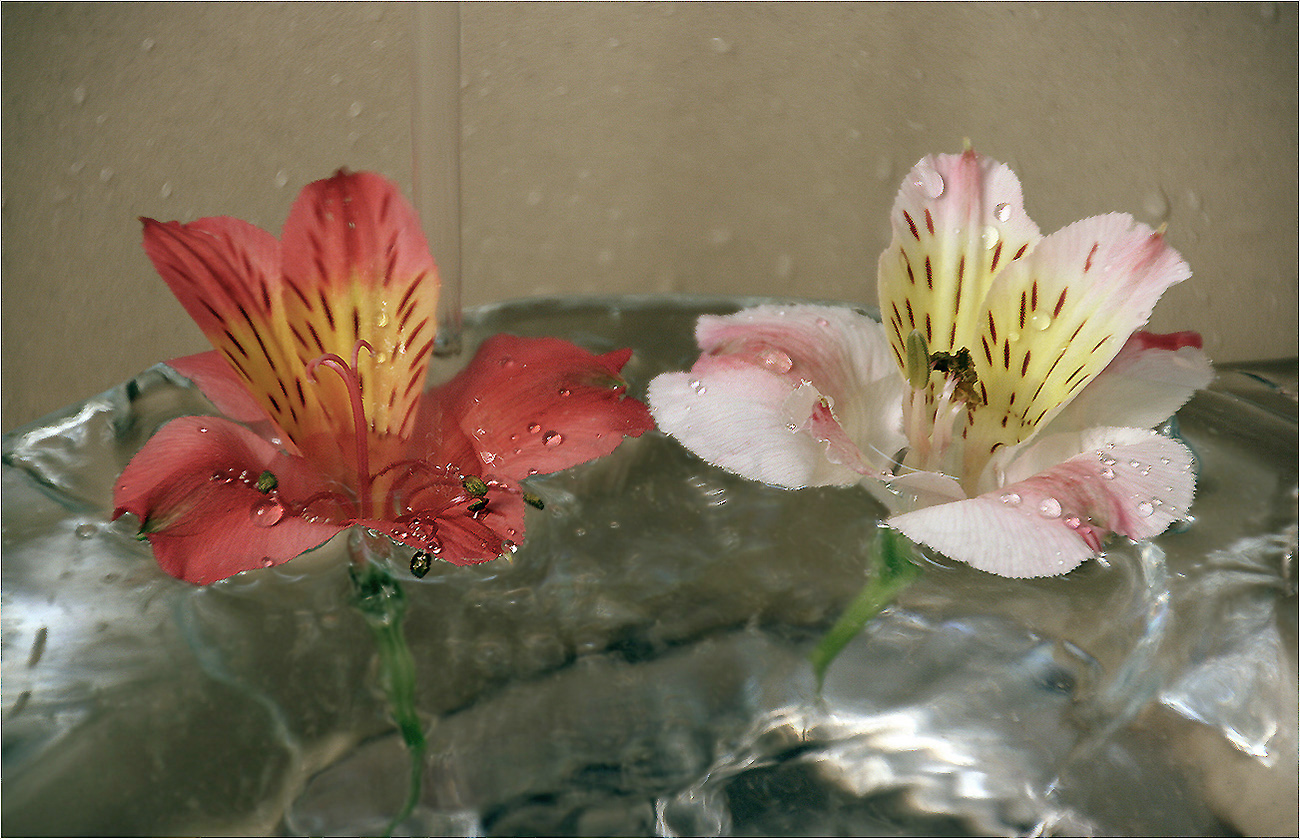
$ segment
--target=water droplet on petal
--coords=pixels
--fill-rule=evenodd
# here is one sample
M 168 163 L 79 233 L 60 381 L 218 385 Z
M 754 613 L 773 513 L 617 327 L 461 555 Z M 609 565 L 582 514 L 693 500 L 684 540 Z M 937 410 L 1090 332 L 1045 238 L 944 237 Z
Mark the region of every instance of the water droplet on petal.
M 1000 499 L 1003 503 L 1012 506 L 1018 506 L 1021 502 L 1021 498 L 1019 494 L 1013 492 L 1002 495 Z
M 994 209 L 994 217 L 1000 222 L 1007 222 L 1011 215 L 1011 206 L 1007 203 L 999 203 Z
M 72 93 L 72 98 L 75 104 L 80 105 L 84 103 L 86 99 L 86 89 L 82 86 L 77 86 Z
M 527 431 L 535 434 L 541 432 L 541 426 L 539 423 L 533 422 L 527 426 Z
M 1148 501 L 1142 501 L 1137 506 L 1136 510 L 1139 516 L 1144 518 L 1149 517 L 1154 513 L 1154 505 Z
M 91 538 L 97 533 L 97 529 L 95 525 L 87 523 L 83 523 L 75 529 L 75 534 L 78 538 L 85 539 Z
M 567 397 L 571 395 L 570 389 L 566 388 L 562 388 L 558 390 L 558 395 L 562 397 Z
M 709 43 L 712 51 L 719 54 L 723 54 L 729 52 L 732 46 L 724 39 L 720 37 L 712 37 Z
M 267 568 L 273 567 L 275 563 L 273 559 L 269 557 L 263 557 L 260 563 L 262 567 Z
M 1029 326 L 1034 329 L 1041 332 L 1046 330 L 1051 327 L 1052 320 L 1050 316 L 1043 314 L 1034 314 L 1029 320 Z
M 1076 516 L 1068 516 L 1063 521 L 1066 526 L 1072 529 L 1078 529 L 1082 523 L 1080 518 Z
M 287 184 L 289 179 L 285 170 L 282 169 L 277 171 L 276 175 L 274 177 L 274 183 L 277 188 L 284 188 Z
M 1000 240 L 1000 235 L 998 229 L 992 226 L 984 227 L 982 238 L 983 244 L 986 249 L 992 250 L 996 247 Z
M 703 382 L 697 379 L 694 379 L 689 382 L 691 388 L 696 394 L 701 395 L 706 394 L 707 389 Z
M 1099 457 L 1100 462 L 1105 466 L 1113 466 L 1116 462 L 1115 458 L 1105 454 L 1101 454 Z
M 1049 497 L 1044 499 L 1039 506 L 1039 511 L 1042 516 L 1046 518 L 1053 519 L 1057 518 L 1061 515 L 1062 509 L 1060 502 L 1054 498 Z
M 829 320 L 825 318 L 820 317 L 816 319 L 816 323 L 819 327 L 826 328 L 830 326 Z
M 512 368 L 517 366 L 517 362 L 510 356 L 503 356 L 498 362 L 501 367 L 506 368 Z
M 927 159 L 918 164 L 914 172 L 912 184 L 919 189 L 926 198 L 933 199 L 939 198 L 943 193 L 945 186 L 942 175 L 936 170 L 931 162 Z
M 548 431 L 543 435 L 542 440 L 543 444 L 549 447 L 554 447 L 563 443 L 564 441 L 563 435 L 556 431 Z
M 273 526 L 283 519 L 285 514 L 285 506 L 277 497 L 268 497 L 258 501 L 252 506 L 251 515 L 254 523 L 260 526 L 267 527 Z
M 1115 478 L 1115 474 L 1114 470 L 1109 467 L 1106 467 L 1101 470 L 1100 474 L 1103 479 L 1108 480 L 1112 480 Z
M 170 197 L 173 191 L 172 185 L 170 181 L 167 181 L 162 184 L 160 191 L 160 196 L 164 198 Z
M 1017 343 L 1020 339 L 1021 336 L 1019 332 L 1015 331 L 1009 331 L 1007 335 L 1007 341 L 1011 343 Z
M 144 38 L 141 43 L 141 50 L 144 52 L 148 52 L 152 51 L 156 43 L 153 38 Z
M 362 103 L 358 101 L 353 101 L 348 110 L 349 117 L 358 117 L 362 112 L 363 108 Z
M 793 362 L 789 355 L 779 350 L 770 348 L 764 350 L 759 357 L 763 365 L 769 369 L 779 373 L 785 373 L 790 371 L 793 366 Z

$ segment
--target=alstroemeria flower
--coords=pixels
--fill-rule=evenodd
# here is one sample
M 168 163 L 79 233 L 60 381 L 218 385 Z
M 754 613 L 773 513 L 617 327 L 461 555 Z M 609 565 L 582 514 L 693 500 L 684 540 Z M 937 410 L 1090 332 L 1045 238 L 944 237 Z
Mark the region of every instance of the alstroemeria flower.
M 1007 166 L 969 152 L 925 158 L 912 170 L 897 196 L 891 217 L 894 239 L 879 261 L 879 293 L 883 324 L 848 309 L 807 305 L 761 306 L 731 316 L 700 318 L 696 337 L 703 354 L 689 373 L 662 374 L 650 384 L 650 403 L 658 425 L 706 460 L 747 477 L 790 488 L 867 482 L 891 509 L 887 523 L 911 539 L 983 570 L 1016 578 L 1064 573 L 1098 552 L 1112 532 L 1137 540 L 1154 537 L 1189 511 L 1194 483 L 1191 454 L 1182 444 L 1152 431 L 1213 377 L 1195 332 L 1161 336 L 1140 332 L 1162 292 L 1191 274 L 1160 234 L 1120 213 L 1087 219 L 1044 237 L 1025 213 L 1019 181 Z
M 226 417 L 184 417 L 164 425 L 129 463 L 114 489 L 115 518 L 129 512 L 137 516 L 161 567 L 174 577 L 200 584 L 287 561 L 356 524 L 454 564 L 494 559 L 522 540 L 525 513 L 519 479 L 572 466 L 611 452 L 626 435 L 638 436 L 653 425 L 644 405 L 627 397 L 620 372 L 631 350 L 595 355 L 561 340 L 492 337 L 454 380 L 429 392 L 424 385 L 436 328 L 438 274 L 415 214 L 393 184 L 372 173 L 340 173 L 305 187 L 292 209 L 280 239 L 233 218 L 207 218 L 188 224 L 144 220 L 144 246 L 159 273 L 217 349 L 170 363 L 195 382 Z

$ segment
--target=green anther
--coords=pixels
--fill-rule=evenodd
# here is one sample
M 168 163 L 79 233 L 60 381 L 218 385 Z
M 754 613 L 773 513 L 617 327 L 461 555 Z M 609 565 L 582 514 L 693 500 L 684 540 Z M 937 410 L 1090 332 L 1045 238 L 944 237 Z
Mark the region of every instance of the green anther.
M 925 388 L 929 380 L 930 366 L 930 359 L 927 342 L 923 334 L 918 330 L 914 329 L 906 339 L 906 377 L 912 388 L 917 389 Z
M 545 505 L 543 501 L 539 496 L 523 490 L 522 495 L 524 502 L 533 507 L 540 510 L 545 510 Z
M 469 512 L 478 512 L 486 508 L 488 503 L 487 498 L 478 498 L 468 504 L 467 508 Z
M 462 484 L 465 490 L 472 496 L 476 498 L 481 498 L 487 494 L 488 490 L 488 486 L 481 478 L 474 476 L 463 477 Z
M 268 493 L 278 487 L 278 480 L 272 472 L 268 471 L 263 471 L 259 476 L 255 485 L 257 490 L 262 493 Z

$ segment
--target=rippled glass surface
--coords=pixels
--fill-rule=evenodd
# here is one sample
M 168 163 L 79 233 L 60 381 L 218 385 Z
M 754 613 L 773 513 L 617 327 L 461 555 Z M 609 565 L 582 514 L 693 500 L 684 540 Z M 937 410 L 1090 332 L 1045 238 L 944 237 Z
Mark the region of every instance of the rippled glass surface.
M 1193 521 L 1146 545 L 1112 544 L 1104 557 L 1060 578 L 1019 582 L 937 563 L 843 651 L 819 696 L 805 655 L 864 582 L 865 562 L 882 510 L 863 489 L 778 490 L 709 467 L 655 431 L 595 463 L 530 482 L 547 509 L 529 512 L 527 544 L 511 559 L 470 568 L 436 567 L 420 582 L 404 571 L 410 552 L 393 551 L 388 561 L 404 578 L 410 605 L 406 627 L 431 740 L 422 802 L 399 832 L 417 835 L 1294 835 L 1296 828 L 1296 364 L 1230 369 L 1177 415 L 1177 431 L 1195 450 L 1201 468 Z M 110 523 L 112 481 L 155 429 L 175 416 L 213 411 L 188 382 L 160 365 L 119 387 L 3 439 L 3 832 L 14 834 L 368 834 L 381 830 L 406 793 L 407 759 L 376 684 L 376 652 L 361 618 L 349 604 L 348 535 L 290 563 L 198 589 L 162 574 L 128 522 Z M 627 298 L 519 303 L 467 312 L 467 347 L 496 332 L 567 337 L 595 351 L 635 347 L 626 374 L 637 396 L 654 374 L 692 364 L 694 318 L 757 301 Z

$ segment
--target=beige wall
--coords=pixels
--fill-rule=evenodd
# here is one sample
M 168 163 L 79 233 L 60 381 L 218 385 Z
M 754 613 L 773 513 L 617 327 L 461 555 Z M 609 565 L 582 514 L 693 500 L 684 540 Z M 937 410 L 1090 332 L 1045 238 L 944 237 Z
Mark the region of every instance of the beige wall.
M 1295 355 L 1297 336 L 1297 7 L 1293 4 L 1124 5 L 912 4 L 467 4 L 462 7 L 463 294 L 467 305 L 529 295 L 660 291 L 786 294 L 874 303 L 874 263 L 887 238 L 887 212 L 902 175 L 926 152 L 961 150 L 963 139 L 1016 167 L 1030 212 L 1046 232 L 1090 214 L 1122 209 L 1167 230 L 1196 273 L 1161 302 L 1153 327 L 1200 329 L 1218 360 Z M 277 232 L 298 188 L 341 167 L 377 170 L 410 189 L 415 6 L 403 4 L 170 5 L 6 4 L 3 10 L 3 427 L 7 430 L 114 385 L 155 362 L 207 346 L 142 255 L 136 216 L 189 220 L 204 215 L 235 214 Z

